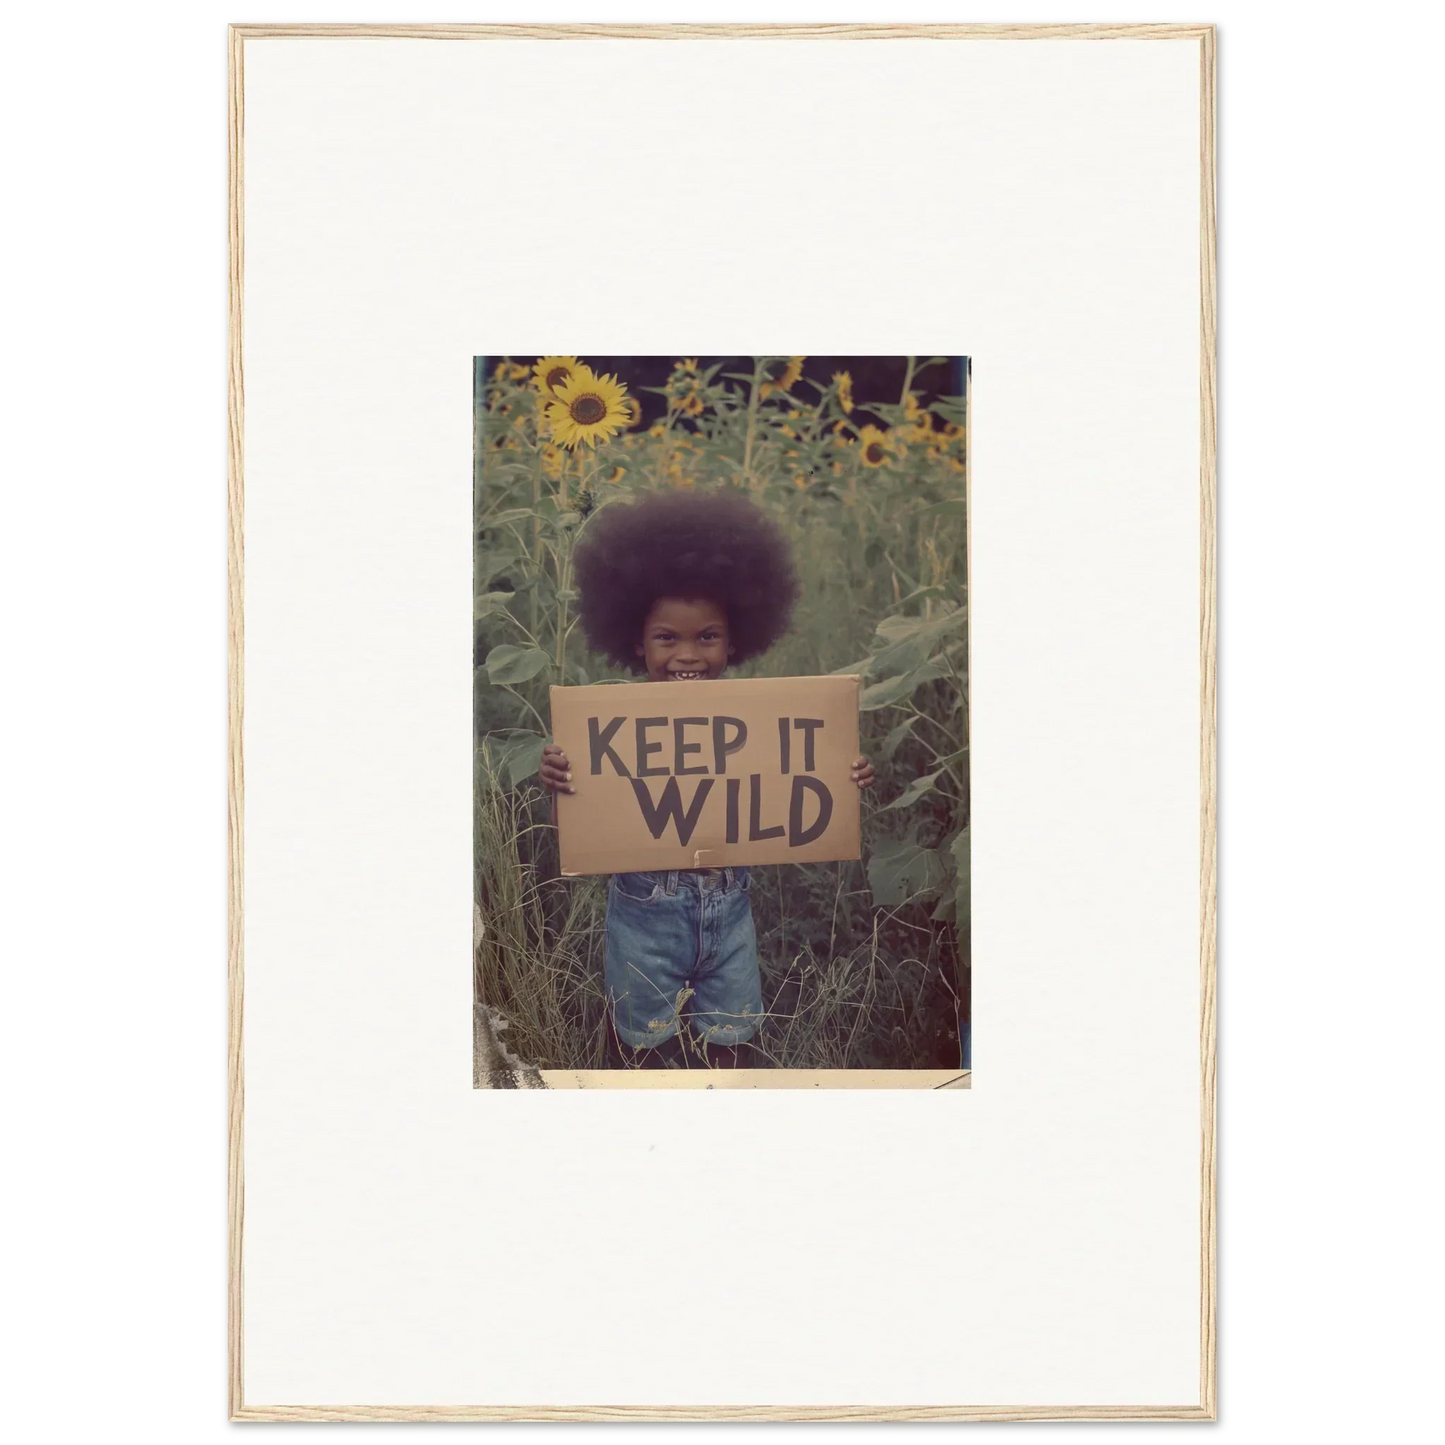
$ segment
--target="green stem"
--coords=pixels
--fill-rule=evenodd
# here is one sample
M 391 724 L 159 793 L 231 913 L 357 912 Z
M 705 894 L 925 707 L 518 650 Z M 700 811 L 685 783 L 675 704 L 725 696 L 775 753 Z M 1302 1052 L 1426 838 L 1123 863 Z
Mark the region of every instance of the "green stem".
M 518 628 L 532 645 L 540 650 L 541 646 L 533 630 L 529 630 L 519 619 L 509 612 L 502 610 L 492 615 L 500 619 L 510 622 Z
M 559 684 L 565 681 L 564 671 L 567 636 L 567 600 L 564 594 L 570 585 L 570 572 L 571 554 L 570 539 L 565 536 L 560 539 L 556 554 L 557 598 L 555 662 Z
M 548 735 L 550 731 L 549 726 L 534 706 L 521 693 L 516 691 L 511 685 L 503 684 L 503 689 L 519 699 L 538 721 L 544 735 Z
M 950 742 L 957 743 L 957 736 L 942 723 L 928 714 L 922 712 L 908 703 L 907 708 L 913 717 L 928 722 L 943 732 Z
M 538 448 L 534 454 L 532 470 L 533 496 L 533 511 L 537 510 L 541 501 L 543 444 L 539 441 Z M 541 562 L 541 518 L 535 515 L 531 520 L 532 537 L 529 552 L 535 572 L 540 572 Z M 529 617 L 531 630 L 534 634 L 538 625 L 536 592 L 534 586 L 529 595 Z
M 744 482 L 751 486 L 751 454 L 755 432 L 759 401 L 759 390 L 761 382 L 762 358 L 755 358 L 755 366 L 750 391 L 747 426 L 742 471 Z
M 915 370 L 916 357 L 910 356 L 906 358 L 906 368 L 904 381 L 899 404 L 901 406 L 905 406 L 910 392 Z

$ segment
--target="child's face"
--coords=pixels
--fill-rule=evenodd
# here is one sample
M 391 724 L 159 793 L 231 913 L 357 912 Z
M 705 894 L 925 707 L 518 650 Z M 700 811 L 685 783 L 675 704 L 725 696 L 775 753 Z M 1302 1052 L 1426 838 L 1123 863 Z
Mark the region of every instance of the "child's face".
M 662 598 L 655 602 L 644 623 L 642 638 L 635 651 L 643 658 L 649 680 L 660 681 L 717 678 L 724 671 L 732 648 L 729 640 L 726 614 L 721 607 L 711 601 Z

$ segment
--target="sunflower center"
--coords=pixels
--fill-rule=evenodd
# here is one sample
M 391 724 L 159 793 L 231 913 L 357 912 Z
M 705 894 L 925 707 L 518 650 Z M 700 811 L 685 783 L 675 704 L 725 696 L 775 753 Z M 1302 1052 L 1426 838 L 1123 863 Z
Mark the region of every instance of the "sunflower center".
M 606 405 L 597 394 L 585 393 L 572 400 L 569 409 L 572 420 L 580 425 L 593 425 L 601 421 L 606 414 Z
M 546 375 L 544 379 L 547 387 L 554 390 L 569 378 L 570 374 L 567 368 L 558 366 L 551 369 Z
M 880 464 L 885 458 L 885 450 L 880 443 L 874 442 L 869 445 L 865 452 L 866 460 L 873 464 Z

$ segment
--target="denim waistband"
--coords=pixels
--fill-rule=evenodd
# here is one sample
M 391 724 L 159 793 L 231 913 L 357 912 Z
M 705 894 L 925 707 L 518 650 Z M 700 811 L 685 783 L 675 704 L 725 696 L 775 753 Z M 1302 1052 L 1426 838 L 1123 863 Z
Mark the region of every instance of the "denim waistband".
M 710 892 L 727 892 L 740 890 L 748 886 L 749 870 L 745 867 L 727 867 L 690 870 L 666 870 L 629 873 L 615 876 L 628 878 L 638 889 L 648 889 L 661 884 L 664 893 L 671 895 L 679 891 Z

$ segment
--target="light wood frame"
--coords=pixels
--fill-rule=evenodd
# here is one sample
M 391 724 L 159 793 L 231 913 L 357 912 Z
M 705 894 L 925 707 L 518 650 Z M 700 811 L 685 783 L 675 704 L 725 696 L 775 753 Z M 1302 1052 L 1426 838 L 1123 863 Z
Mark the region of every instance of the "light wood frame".
M 1216 761 L 1216 394 L 1215 26 L 1190 24 L 888 25 L 296 25 L 232 25 L 229 34 L 229 251 L 228 778 L 228 1397 L 232 1421 L 582 1421 L 673 1420 L 820 1421 L 1212 1420 L 1217 1418 L 1216 1021 Z M 246 41 L 276 37 L 365 37 L 463 41 L 526 39 L 728 39 L 1149 40 L 1196 43 L 1200 67 L 1200 760 L 1200 1245 L 1200 1376 L 1198 1401 L 1174 1406 L 735 1406 L 701 1407 L 657 1406 L 250 1406 L 243 1397 L 244 1071 L 243 845 L 244 841 L 243 671 L 244 479 L 244 69 Z

